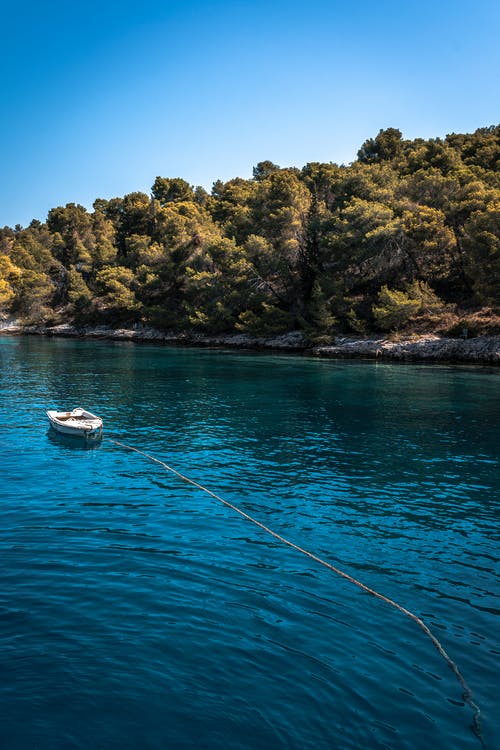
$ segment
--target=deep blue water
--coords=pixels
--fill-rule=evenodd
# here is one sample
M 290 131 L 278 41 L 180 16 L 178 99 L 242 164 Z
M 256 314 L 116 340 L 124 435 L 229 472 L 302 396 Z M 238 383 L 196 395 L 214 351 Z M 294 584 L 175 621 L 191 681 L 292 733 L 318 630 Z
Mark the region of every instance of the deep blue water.
M 311 358 L 26 337 L 0 339 L 0 572 L 1 704 L 0 747 L 11 750 L 212 748 L 309 750 L 374 748 L 455 750 L 482 747 L 470 727 L 473 716 L 456 678 L 429 639 L 410 618 L 272 538 L 206 494 L 190 486 L 143 457 L 114 446 L 112 437 L 149 452 L 278 531 L 422 617 L 466 678 L 481 709 L 483 741 L 490 750 L 500 746 L 499 652 L 500 635 L 498 522 L 499 518 L 500 370 L 317 360 Z M 84 448 L 78 441 L 59 438 L 49 431 L 44 409 L 83 406 L 104 417 L 103 443 Z

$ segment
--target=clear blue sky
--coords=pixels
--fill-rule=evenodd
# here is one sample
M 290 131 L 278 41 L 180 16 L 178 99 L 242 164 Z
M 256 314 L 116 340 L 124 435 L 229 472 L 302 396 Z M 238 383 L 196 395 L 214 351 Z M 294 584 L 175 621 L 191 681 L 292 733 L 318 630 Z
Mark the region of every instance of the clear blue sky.
M 251 177 L 253 165 L 267 158 L 283 166 L 301 166 L 310 161 L 350 163 L 364 140 L 386 127 L 399 127 L 406 138 L 443 136 L 451 132 L 467 132 L 500 122 L 500 3 L 496 0 L 409 0 L 368 2 L 364 0 L 237 1 L 103 0 L 28 2 L 2 3 L 0 61 L 1 102 L 0 133 L 0 225 L 28 224 L 32 218 L 44 220 L 50 207 L 76 201 L 90 208 L 94 198 L 120 196 L 138 189 L 148 192 L 156 176 L 179 176 L 210 189 L 216 178 Z

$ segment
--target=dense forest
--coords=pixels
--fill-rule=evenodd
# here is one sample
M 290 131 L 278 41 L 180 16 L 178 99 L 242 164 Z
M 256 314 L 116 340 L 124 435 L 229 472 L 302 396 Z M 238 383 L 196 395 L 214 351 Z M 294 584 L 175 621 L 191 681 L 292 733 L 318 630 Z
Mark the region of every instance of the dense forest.
M 150 195 L 138 191 L 119 198 L 95 200 L 92 211 L 73 203 L 51 209 L 45 223 L 35 220 L 28 226 L 0 229 L 0 319 L 15 318 L 27 324 L 126 325 L 139 323 L 173 331 L 235 332 L 265 335 L 300 329 L 315 341 L 339 331 L 363 334 L 371 331 L 428 330 L 457 335 L 468 320 L 470 335 L 494 330 L 500 302 L 500 125 L 480 129 L 472 134 L 452 134 L 443 139 L 404 140 L 400 131 L 390 127 L 363 143 L 353 164 L 311 163 L 302 168 L 282 168 L 266 160 L 253 169 L 253 178 L 214 182 L 211 193 L 180 178 L 156 177 Z

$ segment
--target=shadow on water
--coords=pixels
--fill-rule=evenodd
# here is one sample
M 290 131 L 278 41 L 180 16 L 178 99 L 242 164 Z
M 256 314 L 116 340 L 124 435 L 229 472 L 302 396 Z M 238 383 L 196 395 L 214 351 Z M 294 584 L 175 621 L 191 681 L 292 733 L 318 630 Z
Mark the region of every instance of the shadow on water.
M 51 426 L 47 432 L 47 436 L 50 442 L 64 447 L 71 450 L 84 450 L 82 451 L 94 450 L 100 447 L 102 443 L 102 435 L 98 435 L 95 437 L 87 437 L 67 435 L 59 433 Z

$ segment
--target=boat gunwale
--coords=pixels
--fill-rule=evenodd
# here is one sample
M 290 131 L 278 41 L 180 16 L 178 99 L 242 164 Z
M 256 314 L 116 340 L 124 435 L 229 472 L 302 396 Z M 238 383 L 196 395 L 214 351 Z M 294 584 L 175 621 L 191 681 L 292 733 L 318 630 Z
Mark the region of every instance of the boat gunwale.
M 88 435 L 102 432 L 103 422 L 101 418 L 83 409 L 75 409 L 71 412 L 65 411 L 47 410 L 46 413 L 50 423 L 54 428 L 64 434 L 83 435 Z M 74 411 L 78 411 L 78 414 L 73 414 Z

